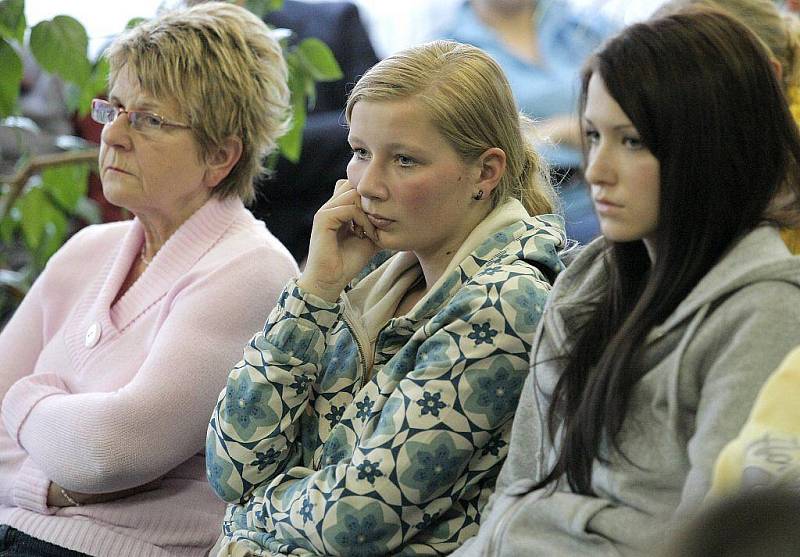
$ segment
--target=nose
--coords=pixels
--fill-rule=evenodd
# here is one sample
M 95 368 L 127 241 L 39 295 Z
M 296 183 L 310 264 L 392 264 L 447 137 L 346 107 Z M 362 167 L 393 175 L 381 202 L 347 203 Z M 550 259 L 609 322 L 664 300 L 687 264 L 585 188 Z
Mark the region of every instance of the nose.
M 385 179 L 381 169 L 374 159 L 367 161 L 352 161 L 348 166 L 348 179 L 362 198 L 378 200 L 386 200 L 388 192 Z
M 120 112 L 112 122 L 104 125 L 101 135 L 102 142 L 108 146 L 124 149 L 131 149 L 130 125 L 128 119 L 127 113 Z
M 587 159 L 587 165 L 585 171 L 585 179 L 591 185 L 612 185 L 616 180 L 616 172 L 613 158 L 613 154 L 606 142 L 602 141 L 598 144 L 590 147 Z

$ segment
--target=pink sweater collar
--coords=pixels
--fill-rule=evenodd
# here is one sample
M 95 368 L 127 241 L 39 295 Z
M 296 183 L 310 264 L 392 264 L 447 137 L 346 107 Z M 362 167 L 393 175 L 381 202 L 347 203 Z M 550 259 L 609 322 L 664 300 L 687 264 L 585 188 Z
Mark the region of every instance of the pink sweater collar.
M 139 255 L 144 238 L 143 228 L 138 219 L 134 219 L 106 273 L 106 277 L 95 307 L 102 313 L 108 312 L 113 326 L 119 330 L 123 329 L 163 296 L 174 283 L 192 267 L 220 238 L 237 217 L 241 216 L 243 205 L 239 198 L 230 198 L 223 200 L 211 198 L 186 221 L 179 228 L 160 249 L 146 270 L 113 307 L 110 306 L 134 262 Z

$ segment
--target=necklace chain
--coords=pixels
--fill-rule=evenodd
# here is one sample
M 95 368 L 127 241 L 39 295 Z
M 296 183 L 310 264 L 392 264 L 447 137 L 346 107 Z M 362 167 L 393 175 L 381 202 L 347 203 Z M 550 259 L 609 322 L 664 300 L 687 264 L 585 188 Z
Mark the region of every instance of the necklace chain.
M 145 266 L 149 266 L 149 265 L 152 261 L 152 259 L 147 259 L 145 255 L 145 245 L 143 245 L 140 251 L 140 252 L 139 256 L 141 261 Z

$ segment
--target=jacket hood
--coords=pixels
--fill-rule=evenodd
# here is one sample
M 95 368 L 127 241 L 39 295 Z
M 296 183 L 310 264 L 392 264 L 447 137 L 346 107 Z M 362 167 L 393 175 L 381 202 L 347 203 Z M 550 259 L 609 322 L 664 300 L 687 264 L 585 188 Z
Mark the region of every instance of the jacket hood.
M 774 226 L 764 225 L 758 227 L 738 240 L 707 274 L 698 283 L 686 298 L 664 322 L 654 329 L 655 333 L 664 332 L 675 326 L 704 306 L 754 283 L 767 280 L 788 282 L 800 288 L 800 258 L 792 257 L 781 238 L 778 230 Z
M 664 322 L 653 329 L 650 338 L 661 335 L 674 328 L 696 313 L 701 308 L 751 284 L 765 280 L 785 281 L 800 287 L 800 258 L 791 257 L 775 227 L 765 225 L 758 227 L 738 240 L 697 284 Z M 608 248 L 603 238 L 599 238 L 583 249 L 553 290 L 563 293 L 558 305 L 566 305 L 597 298 L 605 285 L 603 269 L 604 262 L 601 256 Z M 584 317 L 582 312 L 576 310 L 573 314 L 579 321 Z M 587 305 L 587 312 L 591 311 L 591 306 Z

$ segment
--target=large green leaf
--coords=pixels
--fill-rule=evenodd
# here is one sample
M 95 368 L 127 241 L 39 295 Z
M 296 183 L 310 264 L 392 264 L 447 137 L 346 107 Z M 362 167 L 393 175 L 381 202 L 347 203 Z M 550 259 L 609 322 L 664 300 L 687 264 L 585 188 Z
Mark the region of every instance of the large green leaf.
M 27 191 L 20 201 L 19 206 L 21 214 L 21 222 L 25 243 L 31 251 L 36 250 L 39 246 L 44 235 L 44 229 L 50 215 L 52 217 L 52 206 L 49 202 L 43 190 L 37 186 Z
M 42 188 L 51 195 L 62 208 L 70 213 L 74 212 L 79 200 L 87 194 L 88 186 L 89 164 L 71 164 L 53 167 L 43 170 L 41 174 L 42 182 Z
M 290 80 L 290 87 L 293 100 L 306 99 L 305 105 L 307 110 L 312 110 L 316 102 L 316 82 L 311 73 L 311 69 L 301 55 L 296 47 L 285 52 L 285 57 L 289 68 Z M 294 87 L 292 86 L 294 81 Z
M 100 57 L 94 65 L 91 76 L 88 82 L 73 95 L 68 98 L 69 108 L 78 112 L 79 117 L 83 117 L 87 115 L 91 108 L 91 100 L 106 92 L 108 85 L 109 63 L 105 57 Z
M 285 1 L 281 0 L 247 0 L 245 6 L 250 11 L 260 18 L 263 18 L 267 13 L 281 9 Z
M 0 221 L 0 241 L 6 245 L 10 245 L 13 240 L 14 233 L 19 226 L 19 222 L 13 219 L 12 214 L 10 214 Z
M 67 217 L 53 207 L 54 211 L 50 216 L 44 227 L 44 233 L 42 239 L 38 248 L 35 252 L 35 261 L 39 269 L 43 269 L 50 258 L 65 242 L 69 225 Z
M 4 39 L 0 39 L 0 119 L 14 114 L 19 93 L 20 85 L 23 75 L 23 66 L 20 58 L 15 51 Z
M 24 13 L 24 0 L 0 0 L 0 37 L 12 40 L 16 40 L 19 44 L 23 43 L 26 24 L 26 19 Z
M 80 87 L 84 86 L 91 76 L 91 65 L 87 57 L 88 37 L 84 28 L 78 21 L 69 16 L 59 15 L 50 20 L 40 22 L 31 30 L 30 41 L 30 48 L 38 63 L 47 71 L 58 75 L 67 81 L 73 82 Z
M 148 21 L 148 19 L 143 17 L 134 17 L 129 20 L 126 24 L 125 29 L 128 30 L 132 29 L 142 23 L 146 21 Z
M 308 70 L 312 77 L 317 81 L 335 81 L 341 79 L 343 75 L 342 71 L 331 50 L 325 43 L 314 37 L 305 39 L 299 43 L 297 51 L 304 65 Z
M 290 70 L 289 85 L 291 95 L 292 109 L 292 118 L 291 129 L 277 141 L 281 154 L 290 161 L 296 163 L 299 161 L 302 145 L 303 129 L 305 125 L 306 113 L 305 77 L 293 67 L 296 62 L 290 60 L 289 63 Z

